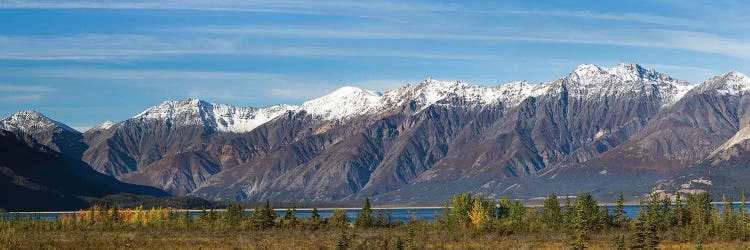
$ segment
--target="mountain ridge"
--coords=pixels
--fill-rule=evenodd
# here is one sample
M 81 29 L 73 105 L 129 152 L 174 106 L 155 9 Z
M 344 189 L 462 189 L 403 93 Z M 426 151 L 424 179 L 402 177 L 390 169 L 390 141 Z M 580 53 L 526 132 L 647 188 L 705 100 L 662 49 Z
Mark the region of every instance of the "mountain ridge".
M 633 63 L 622 63 L 609 68 L 585 64 L 559 79 L 540 83 L 521 81 L 492 86 L 483 86 L 457 81 L 442 81 L 429 78 L 415 85 L 407 85 L 381 93 L 348 86 L 297 106 L 277 105 L 261 108 L 245 108 L 193 99 L 163 102 L 125 121 L 88 130 L 81 141 L 87 147 L 81 158 L 99 171 L 129 182 L 159 187 L 172 193 L 220 200 L 275 199 L 286 201 L 310 201 L 353 200 L 368 196 L 387 202 L 423 203 L 431 199 L 441 199 L 449 186 L 457 192 L 485 193 L 491 197 L 504 194 L 532 197 L 548 189 L 573 190 L 564 178 L 591 178 L 587 187 L 598 188 L 597 195 L 610 195 L 605 181 L 621 183 L 613 187 L 627 188 L 632 182 L 677 180 L 673 174 L 691 172 L 734 136 L 742 143 L 739 132 L 746 117 L 746 91 L 750 83 L 744 74 L 733 70 L 695 85 Z M 637 192 L 647 193 L 646 184 L 641 183 Z M 425 197 L 404 197 L 422 192 Z M 619 174 L 627 179 L 616 179 Z

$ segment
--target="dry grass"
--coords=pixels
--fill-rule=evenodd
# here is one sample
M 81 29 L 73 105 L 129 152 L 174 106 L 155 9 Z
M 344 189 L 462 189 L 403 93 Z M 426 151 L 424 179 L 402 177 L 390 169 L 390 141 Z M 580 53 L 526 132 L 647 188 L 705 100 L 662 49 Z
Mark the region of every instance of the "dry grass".
M 301 230 L 278 230 L 238 232 L 232 231 L 217 231 L 213 232 L 160 230 L 154 231 L 28 231 L 21 232 L 6 230 L 0 233 L 0 249 L 152 249 L 156 250 L 171 249 L 321 249 L 332 249 L 338 238 L 338 231 L 332 229 L 315 231 Z M 417 249 L 567 249 L 569 245 L 565 236 L 501 235 L 494 233 L 469 234 L 435 230 L 415 232 L 413 246 Z M 394 238 L 408 239 L 405 229 L 374 229 L 360 230 L 350 229 L 352 249 L 393 249 Z M 750 244 L 746 242 L 712 242 L 703 244 L 703 249 L 750 249 Z M 593 237 L 588 245 L 589 249 L 612 249 L 612 240 L 603 235 Z M 695 243 L 663 242 L 658 246 L 662 249 L 695 249 Z

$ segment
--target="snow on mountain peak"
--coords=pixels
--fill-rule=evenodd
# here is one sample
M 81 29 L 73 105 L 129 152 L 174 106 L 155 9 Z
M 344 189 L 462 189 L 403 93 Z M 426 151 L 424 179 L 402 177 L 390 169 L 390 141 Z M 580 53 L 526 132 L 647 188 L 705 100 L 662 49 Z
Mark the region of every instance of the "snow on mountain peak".
M 617 95 L 638 92 L 648 94 L 658 94 L 662 97 L 662 106 L 669 106 L 675 103 L 691 89 L 696 86 L 683 81 L 674 79 L 667 75 L 658 72 L 652 69 L 647 69 L 637 64 L 631 63 L 622 63 L 610 68 L 606 68 L 588 64 L 584 64 L 579 66 L 567 77 L 563 79 L 561 83 L 565 83 L 568 87 L 568 92 L 575 96 L 585 98 L 599 98 L 605 96 Z
M 30 134 L 49 131 L 65 131 L 75 133 L 81 133 L 64 124 L 51 119 L 42 114 L 32 110 L 23 110 L 9 116 L 0 121 L 0 128 L 13 132 L 20 132 Z
M 345 118 L 356 115 L 368 113 L 379 108 L 382 104 L 381 100 L 382 96 L 380 93 L 362 89 L 356 87 L 344 86 L 324 96 L 304 102 L 298 109 L 303 110 L 309 114 L 325 120 L 329 120 Z
M 88 130 L 89 131 L 101 131 L 106 130 L 116 125 L 117 123 L 107 120 L 95 126 Z
M 747 93 L 750 89 L 750 78 L 744 74 L 737 71 L 730 71 L 723 74 L 712 78 L 706 81 L 703 85 L 703 90 L 711 89 L 715 89 L 719 94 L 724 95 L 741 95 Z
M 142 120 L 156 120 L 168 122 L 179 127 L 182 126 L 202 126 L 216 129 L 216 131 L 238 133 L 249 132 L 261 125 L 275 118 L 288 111 L 296 109 L 296 106 L 286 105 L 278 105 L 260 108 L 248 107 L 237 107 L 229 105 L 209 103 L 205 101 L 197 99 L 187 99 L 178 101 L 166 101 L 156 106 L 150 108 L 131 119 Z
M 501 93 L 495 88 L 476 85 L 469 83 L 457 81 L 441 81 L 430 78 L 416 87 L 417 94 L 414 98 L 425 107 L 439 102 L 439 101 L 451 98 L 463 98 L 466 102 L 480 105 L 493 103 L 498 101 Z
M 550 84 L 536 84 L 526 81 L 519 81 L 502 84 L 496 88 L 500 91 L 500 98 L 502 102 L 506 104 L 506 106 L 516 106 L 524 100 L 530 97 L 537 97 L 543 95 L 549 90 Z

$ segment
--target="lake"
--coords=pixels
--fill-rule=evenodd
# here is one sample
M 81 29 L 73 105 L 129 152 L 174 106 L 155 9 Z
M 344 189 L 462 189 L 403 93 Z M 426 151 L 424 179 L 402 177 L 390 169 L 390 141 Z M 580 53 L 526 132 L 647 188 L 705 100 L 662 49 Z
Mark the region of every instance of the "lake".
M 437 214 L 441 214 L 444 208 L 438 207 L 427 207 L 425 208 L 374 208 L 374 214 L 376 215 L 381 211 L 385 213 L 390 213 L 391 218 L 395 221 L 399 220 L 404 222 L 409 221 L 409 218 L 418 218 L 423 220 L 434 221 Z M 22 216 L 29 217 L 38 217 L 42 219 L 54 219 L 63 214 L 71 214 L 75 212 L 31 212 L 27 213 L 18 213 Z M 640 209 L 639 205 L 625 205 L 624 209 L 627 217 L 636 217 Z M 312 215 L 312 209 L 297 209 L 296 213 L 297 217 L 308 218 Z M 343 210 L 345 210 L 350 220 L 354 219 L 361 209 L 353 208 L 348 208 Z M 324 218 L 329 218 L 335 209 L 329 209 L 323 208 L 318 210 L 319 214 Z M 286 209 L 275 209 L 279 216 L 283 216 L 286 212 Z M 201 211 L 191 210 L 191 214 L 195 217 L 200 215 Z M 610 212 L 614 212 L 614 206 L 607 206 Z M 739 208 L 740 204 L 734 204 L 735 212 Z M 744 206 L 750 211 L 750 203 Z M 251 214 L 253 210 L 246 210 L 246 214 Z M 7 213 L 12 217 L 16 213 Z M 724 206 L 718 203 L 720 209 Z

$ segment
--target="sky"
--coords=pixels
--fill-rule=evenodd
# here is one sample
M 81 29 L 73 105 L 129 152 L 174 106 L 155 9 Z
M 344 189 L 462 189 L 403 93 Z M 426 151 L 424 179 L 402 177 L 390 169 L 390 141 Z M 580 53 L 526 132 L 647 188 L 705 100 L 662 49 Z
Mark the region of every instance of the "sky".
M 327 0 L 316 1 L 290 0 L 260 1 L 249 0 L 89 1 L 44 1 L 0 0 L 0 117 L 30 108 L 82 131 L 106 120 L 123 121 L 162 101 L 192 98 L 241 106 L 264 106 L 282 103 L 298 104 L 344 86 L 355 86 L 381 92 L 407 84 L 415 84 L 429 77 L 442 80 L 456 80 L 489 86 L 520 80 L 544 82 L 566 76 L 579 64 L 595 64 L 608 67 L 624 62 L 636 63 L 696 84 L 732 69 L 750 74 L 750 26 L 747 21 L 750 5 L 743 1 L 679 1 L 675 0 L 623 1 L 353 1 Z

